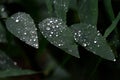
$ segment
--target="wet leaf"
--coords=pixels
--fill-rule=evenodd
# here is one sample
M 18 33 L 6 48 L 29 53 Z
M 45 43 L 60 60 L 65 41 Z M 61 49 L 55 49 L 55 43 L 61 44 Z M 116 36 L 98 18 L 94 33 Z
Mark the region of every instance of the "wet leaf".
M 8 70 L 0 71 L 0 78 L 13 77 L 19 76 L 28 75 L 36 74 L 37 73 L 31 70 L 27 70 L 17 69 L 10 69 Z
M 115 61 L 115 58 L 113 53 L 111 49 L 108 45 L 106 41 L 102 35 L 101 35 L 99 31 L 97 31 L 96 27 L 89 24 L 90 25 L 82 23 L 80 24 L 76 24 L 71 26 L 71 30 L 72 28 L 74 32 L 74 38 L 78 44 L 82 45 L 84 47 L 89 51 L 90 51 L 99 56 L 106 59 L 110 60 Z
M 18 68 L 15 64 L 15 62 L 11 61 L 13 60 L 9 58 L 4 52 L 0 50 L 0 70 L 4 70 L 14 68 L 18 69 Z
M 98 12 L 98 0 L 80 0 L 79 3 L 80 6 L 78 6 L 79 8 L 78 7 L 79 11 L 80 20 L 83 24 L 84 23 L 95 25 L 97 24 Z
M 53 0 L 54 8 L 55 8 L 55 12 L 58 18 L 64 19 L 63 20 L 65 23 L 66 21 L 66 13 L 68 10 L 68 8 L 70 0 Z
M 37 28 L 35 26 L 33 19 L 29 16 L 31 15 L 21 12 L 19 12 L 13 15 L 9 18 L 7 19 L 6 24 L 8 30 L 17 37 L 21 40 L 30 45 L 33 47 L 38 48 L 38 43 Z
M 78 48 L 76 44 L 74 42 L 74 38 L 72 32 L 65 24 L 62 20 L 63 19 L 53 18 L 48 18 L 39 23 L 39 28 L 45 38 L 52 44 L 68 53 L 76 57 L 79 57 Z
M 31 70 L 23 70 L 16 65 L 16 62 L 15 62 L 7 56 L 4 52 L 0 50 L 0 78 L 11 77 L 15 76 L 28 75 L 37 73 Z
M 6 32 L 2 24 L 1 23 L 0 21 L 0 43 L 4 43 L 7 42 L 6 36 Z

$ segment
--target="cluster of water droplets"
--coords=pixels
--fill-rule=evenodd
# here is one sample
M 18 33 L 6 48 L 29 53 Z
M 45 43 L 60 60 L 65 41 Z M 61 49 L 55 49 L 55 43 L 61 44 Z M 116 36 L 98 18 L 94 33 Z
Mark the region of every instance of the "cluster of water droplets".
M 66 24 L 61 20 L 63 19 L 53 18 L 48 18 L 39 23 L 39 28 L 44 37 L 52 44 L 60 48 L 66 52 L 71 54 L 72 55 L 77 56 L 78 58 L 79 54 L 77 49 L 77 47 L 74 43 L 74 38 L 72 32 L 73 31 L 69 31 L 71 30 L 66 26 L 68 25 L 64 25 Z
M 94 53 L 95 54 L 107 59 L 112 60 L 114 59 L 114 57 L 113 53 L 111 49 L 107 44 L 106 40 L 104 38 L 97 29 L 96 27 L 90 24 L 88 25 L 89 24 L 85 24 L 81 23 L 81 24 L 72 25 L 71 28 L 73 29 L 74 33 L 74 40 L 78 43 L 84 47 L 88 50 Z
M 53 5 L 54 3 L 55 8 L 59 8 L 58 7 L 62 9 L 66 12 L 67 12 L 68 8 L 69 1 L 67 0 L 53 0 Z
M 39 27 L 41 31 L 45 38 L 47 38 L 51 41 L 53 41 L 50 43 L 57 45 L 55 46 L 59 46 L 59 47 L 64 45 L 64 41 L 61 36 L 61 35 L 64 29 L 65 31 L 66 29 L 66 28 L 62 26 L 66 24 L 63 24 L 62 19 L 52 18 L 48 18 L 44 20 L 39 24 Z
M 101 34 L 100 34 L 100 32 L 98 31 L 96 33 L 91 33 L 91 31 L 92 29 L 95 30 L 95 26 L 93 26 L 89 24 L 87 27 L 87 29 L 82 29 L 80 30 L 79 29 L 74 33 L 74 38 L 76 42 L 78 42 L 83 45 L 84 47 L 90 47 L 89 49 L 92 49 L 92 46 L 91 45 L 95 44 L 94 45 L 97 45 L 97 47 L 100 47 L 100 44 L 98 43 L 98 39 Z M 83 30 L 87 30 L 87 32 Z M 94 32 L 94 31 L 93 31 Z M 90 35 L 90 36 L 89 36 Z M 90 46 L 91 46 L 91 47 Z
M 36 28 L 33 20 L 30 16 L 30 15 L 27 14 L 22 12 L 18 12 L 20 13 L 17 13 L 12 16 L 8 19 L 6 23 L 7 27 L 7 29 L 17 37 L 21 39 L 19 40 L 21 40 L 30 45 L 36 48 L 38 48 L 38 43 L 37 28 Z

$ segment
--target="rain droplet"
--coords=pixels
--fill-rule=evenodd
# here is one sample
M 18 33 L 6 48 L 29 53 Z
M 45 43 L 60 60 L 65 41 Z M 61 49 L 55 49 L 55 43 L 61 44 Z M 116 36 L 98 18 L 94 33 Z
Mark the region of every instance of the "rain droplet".
M 112 60 L 115 62 L 116 60 L 117 59 Z
M 85 43 L 83 43 L 83 46 L 86 47 L 88 45 Z
M 50 27 L 46 27 L 46 30 L 50 30 Z
M 19 22 L 19 20 L 17 18 L 15 22 Z
M 97 41 L 94 41 L 94 43 L 97 43 Z

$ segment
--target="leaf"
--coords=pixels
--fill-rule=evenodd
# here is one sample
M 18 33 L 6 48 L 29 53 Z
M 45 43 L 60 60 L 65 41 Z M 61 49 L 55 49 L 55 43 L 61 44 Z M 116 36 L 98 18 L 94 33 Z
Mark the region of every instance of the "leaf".
M 53 9 L 52 4 L 53 6 L 53 0 L 45 0 L 49 13 L 50 14 L 52 15 Z
M 58 18 L 64 19 L 63 20 L 65 23 L 66 21 L 66 13 L 68 10 L 68 8 L 70 0 L 53 0 L 54 8 L 55 8 L 55 12 Z
M 0 43 L 4 43 L 7 42 L 6 36 L 6 32 L 2 24 L 1 23 L 0 21 Z
M 9 58 L 4 52 L 0 50 L 0 70 L 4 70 L 14 68 L 18 69 L 18 68 L 12 60 L 12 59 Z
M 0 49 L 0 78 L 11 77 L 15 76 L 28 75 L 37 73 L 31 70 L 23 70 L 17 66 L 15 62 L 10 58 L 2 51 Z
M 105 8 L 110 19 L 112 21 L 115 19 L 114 12 L 112 8 L 111 0 L 103 0 Z
M 31 70 L 27 70 L 15 69 L 8 69 L 10 70 L 6 70 L 0 71 L 0 78 L 13 77 L 19 76 L 28 75 L 36 74 L 38 72 L 35 72 Z
M 104 36 L 105 38 L 109 36 L 109 35 L 116 27 L 120 19 L 120 11 L 117 16 L 110 26 L 108 27 L 104 34 Z
M 98 12 L 98 0 L 80 0 L 79 3 L 79 8 L 78 6 L 79 11 L 80 21 L 83 23 L 91 24 L 95 26 L 97 24 Z
M 45 38 L 52 44 L 68 53 L 74 56 L 79 58 L 78 47 L 76 44 L 75 42 L 74 44 L 74 38 L 72 32 L 65 24 L 62 20 L 63 19 L 53 18 L 48 18 L 39 23 L 39 28 Z
M 7 19 L 6 24 L 7 28 L 10 32 L 21 40 L 25 42 L 27 44 L 32 46 L 33 47 L 38 48 L 38 39 L 37 32 L 37 28 L 36 28 L 32 18 L 31 19 L 30 15 L 22 12 L 19 12 L 13 15 L 9 18 Z
M 102 36 L 99 31 L 97 31 L 96 27 L 89 24 L 90 25 L 82 23 L 80 24 L 76 24 L 71 26 L 72 31 L 73 29 L 74 34 L 74 38 L 78 44 L 82 45 L 84 47 L 89 51 L 92 52 L 97 55 L 103 58 L 110 60 L 115 61 L 115 58 L 113 53 L 111 49 L 107 44 L 106 40 Z

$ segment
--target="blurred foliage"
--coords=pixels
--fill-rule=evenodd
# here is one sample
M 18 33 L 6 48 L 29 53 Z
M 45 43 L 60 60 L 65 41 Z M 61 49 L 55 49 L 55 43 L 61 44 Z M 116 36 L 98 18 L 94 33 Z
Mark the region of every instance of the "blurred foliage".
M 119 29 L 120 24 L 119 23 L 120 15 L 119 11 L 120 11 L 120 0 L 0 0 L 0 80 L 58 80 L 119 80 L 120 78 L 119 73 L 120 75 L 120 56 L 119 52 L 120 44 L 120 33 Z M 101 37 L 97 37 L 98 34 Z M 98 42 L 99 44 L 101 46 L 98 46 Z

